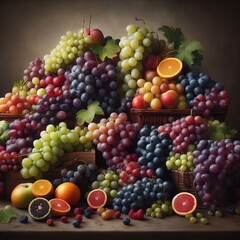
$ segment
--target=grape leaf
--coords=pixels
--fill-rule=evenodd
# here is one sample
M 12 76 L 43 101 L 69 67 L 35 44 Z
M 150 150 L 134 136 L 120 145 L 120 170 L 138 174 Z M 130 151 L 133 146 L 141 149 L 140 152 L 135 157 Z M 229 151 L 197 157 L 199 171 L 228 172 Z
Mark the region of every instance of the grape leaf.
M 204 50 L 203 47 L 199 41 L 193 40 L 189 40 L 191 41 L 186 41 L 182 43 L 178 51 L 178 53 L 175 57 L 180 59 L 183 62 L 190 66 L 196 61 L 196 58 L 195 53 L 197 52 L 201 54 L 202 54 Z
M 19 81 L 15 81 L 13 85 L 14 87 L 18 87 L 19 88 L 23 86 L 24 82 L 25 81 L 20 80 Z
M 174 45 L 174 49 L 177 50 L 178 50 L 181 44 L 185 41 L 185 37 L 183 33 L 180 28 L 176 28 L 164 25 L 162 27 L 158 29 L 158 30 L 163 32 L 168 42 L 169 43 L 173 43 Z
M 84 124 L 85 122 L 90 123 L 92 122 L 96 114 L 97 115 L 103 115 L 104 113 L 102 109 L 99 105 L 99 102 L 97 101 L 93 101 L 88 105 L 87 109 L 81 109 L 81 110 L 77 112 L 77 123 L 80 125 Z
M 10 222 L 11 219 L 18 216 L 18 213 L 10 206 L 6 206 L 4 209 L 0 210 L 0 223 L 5 223 L 5 224 Z
M 99 45 L 101 44 L 96 44 L 92 46 L 91 47 L 90 49 L 96 54 L 98 55 L 102 62 L 103 61 L 104 61 L 106 57 L 110 58 L 111 59 L 116 56 L 118 51 L 119 53 L 120 49 L 118 45 L 113 39 L 109 39 L 106 44 L 105 46 Z

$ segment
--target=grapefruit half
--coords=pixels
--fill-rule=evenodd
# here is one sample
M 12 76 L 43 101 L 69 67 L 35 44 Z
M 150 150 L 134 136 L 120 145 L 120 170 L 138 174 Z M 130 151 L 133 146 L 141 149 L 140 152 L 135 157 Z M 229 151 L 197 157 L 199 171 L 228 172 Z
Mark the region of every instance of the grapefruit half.
M 181 216 L 184 216 L 193 212 L 194 212 L 197 206 L 197 202 L 196 197 L 192 194 L 188 192 L 181 192 L 174 196 L 174 197 L 172 200 L 172 207 L 175 213 Z
M 49 201 L 49 202 L 51 206 L 51 213 L 53 216 L 60 217 L 66 215 L 70 212 L 71 208 L 69 204 L 64 200 L 59 198 L 54 198 L 50 200 Z
M 176 77 L 181 71 L 183 67 L 183 65 L 181 61 L 177 58 L 173 58 L 173 57 L 171 58 L 166 58 L 161 61 L 158 65 L 156 70 L 157 70 L 158 75 L 162 78 L 163 78 L 167 79 Z
M 101 189 L 95 189 L 91 191 L 90 191 L 87 197 L 87 202 L 89 206 L 95 209 L 97 209 L 104 206 L 106 204 L 107 200 L 107 194 Z

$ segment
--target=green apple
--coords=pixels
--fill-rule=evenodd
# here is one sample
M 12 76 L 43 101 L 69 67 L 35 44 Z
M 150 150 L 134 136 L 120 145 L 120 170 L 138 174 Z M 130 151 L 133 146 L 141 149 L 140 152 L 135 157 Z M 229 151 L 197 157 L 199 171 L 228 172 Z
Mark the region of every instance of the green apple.
M 20 183 L 14 188 L 11 194 L 11 201 L 12 203 L 16 208 L 27 209 L 29 204 L 34 198 L 34 197 L 32 193 L 32 183 Z

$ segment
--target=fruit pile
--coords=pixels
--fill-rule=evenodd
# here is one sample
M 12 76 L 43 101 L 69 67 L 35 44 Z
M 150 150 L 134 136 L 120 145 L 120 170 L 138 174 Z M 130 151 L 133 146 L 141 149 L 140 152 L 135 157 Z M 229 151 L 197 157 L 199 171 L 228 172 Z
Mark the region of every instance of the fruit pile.
M 104 36 L 102 30 L 82 28 L 78 33 L 69 32 L 63 35 L 55 48 L 41 59 L 37 58 L 31 62 L 24 72 L 23 80 L 14 83 L 13 90 L 0 99 L 0 114 L 23 114 L 10 123 L 0 121 L 0 175 L 12 170 L 19 171 L 24 178 L 28 179 L 34 176 L 37 180 L 31 186 L 31 196 L 25 201 L 21 195 L 21 189 L 12 191 L 12 202 L 14 206 L 28 208 L 30 216 L 37 220 L 49 217 L 51 215 L 61 217 L 69 214 L 72 207 L 78 206 L 80 199 L 90 206 L 85 212 L 85 217 L 89 217 L 95 210 L 106 220 L 119 217 L 121 213 L 128 214 L 128 218 L 124 219 L 124 224 L 129 224 L 129 218 L 141 220 L 144 215 L 160 218 L 172 214 L 173 210 L 181 216 L 194 212 L 196 206 L 195 197 L 189 194 L 180 194 L 189 210 L 181 209 L 178 198 L 174 198 L 176 192 L 171 177 L 171 170 L 177 170 L 181 172 L 192 172 L 195 177 L 197 191 L 205 207 L 215 210 L 217 206 L 216 200 L 228 186 L 227 184 L 240 164 L 240 141 L 235 139 L 236 131 L 227 124 L 215 118 L 215 111 L 226 111 L 229 103 L 229 97 L 222 84 L 214 81 L 207 74 L 200 72 L 200 65 L 203 58 L 203 47 L 198 41 L 186 39 L 180 29 L 163 26 L 160 30 L 167 40 L 159 39 L 157 33 L 145 26 L 127 25 L 126 35 L 119 39 L 114 39 L 110 36 Z M 95 147 L 100 157 L 97 162 L 104 170 L 95 164 L 87 164 L 80 160 L 63 167 L 50 183 L 43 180 L 45 172 L 51 171 L 65 153 L 77 151 L 88 151 Z M 132 121 L 129 117 L 131 108 L 155 111 L 168 110 L 170 114 L 173 109 L 184 110 L 189 109 L 189 113 L 184 116 L 171 118 L 165 123 L 143 124 Z M 73 226 L 79 227 L 82 217 L 77 212 Z M 53 225 L 52 219 L 48 219 L 48 224 Z M 198 115 L 194 115 L 194 110 L 198 111 Z M 36 212 L 43 205 L 42 211 Z M 22 201 L 27 205 L 21 206 Z

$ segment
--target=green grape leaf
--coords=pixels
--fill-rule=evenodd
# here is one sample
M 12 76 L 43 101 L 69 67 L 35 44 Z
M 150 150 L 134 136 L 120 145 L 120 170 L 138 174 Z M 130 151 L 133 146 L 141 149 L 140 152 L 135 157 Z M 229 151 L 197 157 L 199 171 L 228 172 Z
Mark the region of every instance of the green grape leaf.
M 81 110 L 77 112 L 77 123 L 80 125 L 84 124 L 85 122 L 87 123 L 91 123 L 96 115 L 103 115 L 104 113 L 102 109 L 99 105 L 99 102 L 97 101 L 93 101 L 88 105 L 87 109 L 81 109 Z
M 195 53 L 197 52 L 201 54 L 202 54 L 204 50 L 203 47 L 199 41 L 193 40 L 188 40 L 190 41 L 186 41 L 181 44 L 179 49 L 178 51 L 178 55 L 177 53 L 176 58 L 178 58 L 183 62 L 190 66 L 196 61 L 196 58 Z
M 158 29 L 158 30 L 163 32 L 168 42 L 169 43 L 173 43 L 174 45 L 174 49 L 177 50 L 178 50 L 181 44 L 185 41 L 185 37 L 183 33 L 180 28 L 176 28 L 164 25 L 162 27 Z
M 91 47 L 90 49 L 96 54 L 98 55 L 102 62 L 103 61 L 104 61 L 106 57 L 110 58 L 111 59 L 116 56 L 118 51 L 119 53 L 120 49 L 118 45 L 113 39 L 109 39 L 106 44 L 105 46 L 99 45 L 101 44 L 96 44 L 92 46 Z
M 91 102 L 88 106 L 88 111 L 92 112 L 97 115 L 103 115 L 104 113 L 102 109 L 99 105 L 99 102 L 98 101 L 95 101 Z
M 23 86 L 24 82 L 25 81 L 20 80 L 19 81 L 15 81 L 13 85 L 14 87 L 18 87 L 19 88 Z
M 18 213 L 10 206 L 6 206 L 5 208 L 0 210 L 0 223 L 5 223 L 3 224 L 9 223 L 11 219 L 17 217 L 18 215 Z

